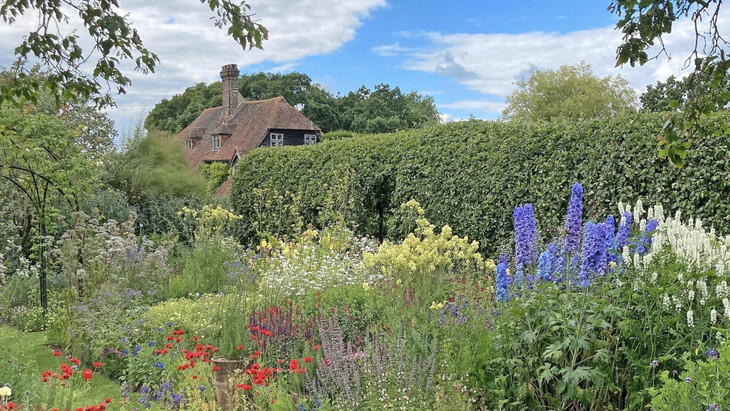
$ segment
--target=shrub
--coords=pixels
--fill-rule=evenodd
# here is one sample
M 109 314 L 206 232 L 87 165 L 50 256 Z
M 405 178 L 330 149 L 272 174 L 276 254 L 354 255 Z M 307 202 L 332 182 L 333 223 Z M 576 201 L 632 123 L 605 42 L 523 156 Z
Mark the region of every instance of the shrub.
M 620 200 L 634 202 L 640 197 L 646 202 L 670 204 L 669 214 L 680 208 L 724 233 L 730 232 L 730 204 L 724 198 L 730 197 L 728 156 L 730 141 L 722 132 L 694 141 L 683 168 L 678 170 L 657 157 L 656 138 L 665 119 L 660 114 L 637 114 L 628 116 L 572 122 L 536 123 L 470 121 L 386 135 L 371 135 L 326 142 L 310 147 L 284 147 L 279 150 L 255 150 L 243 157 L 235 173 L 231 199 L 236 212 L 243 216 L 243 226 L 262 220 L 255 214 L 263 207 L 255 190 L 274 190 L 292 193 L 298 197 L 297 209 L 305 223 L 316 223 L 327 196 L 327 190 L 339 178 L 333 171 L 345 168 L 351 170 L 348 182 L 349 204 L 345 218 L 359 233 L 377 236 L 401 204 L 413 198 L 420 203 L 428 219 L 437 226 L 450 225 L 454 231 L 480 242 L 481 247 L 490 252 L 511 242 L 511 216 L 515 205 L 528 202 L 540 210 L 538 223 L 542 227 L 561 227 L 568 200 L 561 191 L 575 181 L 585 181 L 585 189 L 591 200 L 585 206 L 586 215 L 603 215 L 615 208 Z M 397 239 L 399 230 L 387 235 Z

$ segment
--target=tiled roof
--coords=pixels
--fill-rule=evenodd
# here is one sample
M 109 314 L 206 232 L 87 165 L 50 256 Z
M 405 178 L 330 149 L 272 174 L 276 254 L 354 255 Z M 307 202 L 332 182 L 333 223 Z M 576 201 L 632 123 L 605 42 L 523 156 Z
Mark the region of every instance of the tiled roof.
M 282 96 L 266 100 L 254 101 L 244 101 L 240 103 L 229 120 L 224 123 L 224 107 L 218 107 L 206 109 L 189 125 L 176 136 L 182 143 L 189 138 L 200 138 L 194 148 L 187 153 L 191 167 L 197 167 L 204 161 L 230 161 L 236 151 L 242 155 L 257 147 L 266 135 L 269 129 L 286 129 L 310 131 L 321 131 L 315 124 L 286 102 Z M 222 137 L 221 146 L 218 150 L 212 150 L 212 134 L 230 134 L 229 138 Z
M 231 190 L 232 186 L 232 177 L 229 177 L 216 191 L 213 195 L 215 197 L 229 197 L 230 195 Z

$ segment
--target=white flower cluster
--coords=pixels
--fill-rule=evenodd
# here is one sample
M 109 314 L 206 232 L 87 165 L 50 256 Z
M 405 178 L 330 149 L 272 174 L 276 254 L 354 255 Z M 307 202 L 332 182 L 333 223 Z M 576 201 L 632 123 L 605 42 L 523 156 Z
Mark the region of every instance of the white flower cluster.
M 677 212 L 674 218 L 668 218 L 658 231 L 659 236 L 669 244 L 672 250 L 685 265 L 688 270 L 703 271 L 714 269 L 718 278 L 724 275 L 725 267 L 730 264 L 730 236 L 723 238 L 719 238 L 714 234 L 714 230 L 705 230 L 700 219 L 693 220 L 691 217 L 685 225 L 681 220 L 681 213 Z
M 261 293 L 267 292 L 292 296 L 301 296 L 312 290 L 321 291 L 339 286 L 352 285 L 373 284 L 378 282 L 382 279 L 382 275 L 373 273 L 362 266 L 360 252 L 340 252 L 329 250 L 323 252 L 321 247 L 314 246 L 306 246 L 297 254 L 290 256 L 281 256 L 277 267 L 267 271 L 261 285 Z M 367 248 L 372 247 L 364 242 L 363 246 Z

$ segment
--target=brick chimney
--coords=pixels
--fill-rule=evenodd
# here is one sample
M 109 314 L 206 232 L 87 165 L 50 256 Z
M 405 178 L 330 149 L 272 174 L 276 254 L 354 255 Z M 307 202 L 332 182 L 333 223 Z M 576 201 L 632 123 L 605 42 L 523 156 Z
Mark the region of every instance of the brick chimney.
M 231 115 L 238 105 L 238 81 L 240 74 L 236 64 L 223 65 L 220 74 L 222 81 L 224 115 L 226 119 L 229 119 Z

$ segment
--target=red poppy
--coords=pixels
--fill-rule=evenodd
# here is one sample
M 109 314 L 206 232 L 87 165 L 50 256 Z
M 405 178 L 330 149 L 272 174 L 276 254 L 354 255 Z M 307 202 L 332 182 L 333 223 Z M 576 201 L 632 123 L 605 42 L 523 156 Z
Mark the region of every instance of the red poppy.
M 198 339 L 198 336 L 194 336 L 193 339 L 193 341 L 198 341 L 199 337 Z
M 199 378 L 198 377 L 197 375 L 193 375 L 192 377 L 194 380 Z
M 242 345 L 238 345 L 237 349 L 240 350 L 241 350 L 245 347 Z
M 314 348 L 315 352 L 317 350 L 319 350 L 320 346 L 319 344 L 315 344 L 313 348 Z
M 312 357 L 304 357 L 304 361 L 307 363 L 310 363 L 312 359 L 310 358 Z
M 107 404 L 112 402 L 112 399 L 110 398 L 105 398 L 105 403 L 107 403 Z
M 292 359 L 290 362 L 290 371 L 294 372 L 299 368 L 299 364 L 297 359 Z
M 216 372 L 220 370 L 220 367 L 218 366 L 214 366 L 213 369 L 214 372 Z
M 103 364 L 100 362 L 94 362 L 92 363 L 93 367 L 97 368 L 101 366 Z
M 73 364 L 78 365 L 80 364 L 80 360 L 74 357 L 73 356 L 70 360 Z
M 82 374 L 84 379 L 87 381 L 89 381 L 93 376 L 92 371 L 89 369 L 85 369 Z
M 61 352 L 59 351 L 53 351 L 53 355 L 56 356 L 60 356 L 61 354 Z

